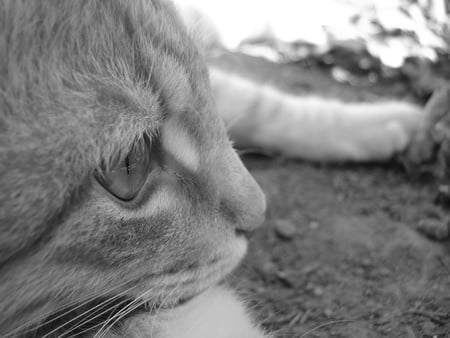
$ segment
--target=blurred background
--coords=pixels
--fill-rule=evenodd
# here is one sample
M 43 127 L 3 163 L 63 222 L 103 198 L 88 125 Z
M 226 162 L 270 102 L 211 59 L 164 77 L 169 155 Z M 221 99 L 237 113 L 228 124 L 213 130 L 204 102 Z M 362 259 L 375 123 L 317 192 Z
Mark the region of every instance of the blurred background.
M 375 83 L 380 82 L 402 81 L 406 82 L 415 96 L 421 101 L 426 100 L 434 89 L 442 86 L 445 80 L 450 78 L 450 61 L 449 57 L 450 35 L 450 6 L 447 0 L 316 0 L 312 1 L 290 0 L 179 0 L 199 10 L 209 23 L 209 32 L 215 26 L 214 41 L 218 39 L 226 49 L 264 58 L 276 62 L 294 62 L 306 67 L 318 67 L 329 71 L 335 80 L 356 85 L 365 80 Z
M 276 156 L 266 157 L 255 154 L 240 156 L 266 194 L 268 202 L 266 222 L 251 238 L 248 256 L 229 282 L 245 297 L 261 325 L 281 338 L 415 338 L 450 337 L 450 203 L 443 203 L 438 192 L 442 182 L 432 177 L 418 179 L 394 163 L 336 164 L 313 163 Z M 450 79 L 449 45 L 450 41 L 449 2 L 443 0 L 178 0 L 197 9 L 189 17 L 197 27 L 211 53 L 212 64 L 274 86 L 295 95 L 312 94 L 344 101 L 377 101 L 385 99 L 406 100 L 423 105 L 435 89 L 443 88 Z

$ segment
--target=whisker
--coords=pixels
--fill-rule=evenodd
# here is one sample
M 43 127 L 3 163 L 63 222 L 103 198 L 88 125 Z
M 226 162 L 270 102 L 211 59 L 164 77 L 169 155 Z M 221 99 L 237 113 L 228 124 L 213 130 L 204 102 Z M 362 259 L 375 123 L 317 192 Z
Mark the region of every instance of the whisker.
M 99 331 L 93 338 L 102 338 L 106 336 L 110 329 L 114 327 L 119 321 L 138 308 L 143 305 L 147 302 L 146 298 L 149 293 L 155 290 L 149 289 L 144 292 L 136 298 L 136 301 L 131 303 L 123 309 L 118 313 L 114 315 L 114 317 L 105 322 L 101 329 Z M 160 309 L 163 305 L 166 300 L 178 289 L 178 285 L 176 285 L 173 290 L 166 295 L 159 305 L 155 313 L 156 314 Z M 159 293 L 160 294 L 164 292 L 166 285 Z M 152 323 L 151 333 L 153 330 L 153 321 Z
M 98 323 L 100 324 L 93 327 L 94 328 L 95 328 L 100 325 L 102 325 L 102 326 L 96 334 L 97 336 L 97 333 L 101 331 L 105 324 L 106 323 L 113 319 L 115 314 L 114 312 L 110 312 L 110 313 L 106 319 L 106 320 L 101 323 Z M 84 333 L 83 331 L 80 333 Z
M 126 316 L 129 312 L 127 312 L 127 313 L 123 315 L 119 314 L 117 319 L 105 329 L 101 337 L 105 337 L 105 336 L 110 329 L 122 318 Z M 138 299 L 142 299 L 141 302 L 138 307 L 145 304 L 147 296 L 149 293 L 154 291 L 153 289 L 149 289 L 144 292 L 140 296 L 135 299 L 138 301 L 140 300 Z M 158 296 L 163 293 L 166 287 L 166 285 L 164 285 L 164 287 L 158 292 Z M 152 308 L 151 306 L 149 313 L 153 312 L 153 310 L 156 304 L 152 304 Z
M 154 314 L 157 315 L 159 311 L 163 308 L 164 304 L 175 292 L 179 290 L 181 284 L 179 281 L 173 288 L 162 300 L 158 305 Z
M 100 318 L 105 314 L 109 312 L 107 320 L 109 320 L 114 310 L 121 308 L 125 304 L 129 305 L 130 299 L 124 299 L 110 307 L 106 308 L 107 309 L 99 308 L 96 312 L 92 313 L 84 320 L 72 327 L 67 330 L 57 337 L 63 337 L 70 333 L 79 329 L 83 327 L 83 326 Z M 80 336 L 85 333 L 92 331 L 101 325 L 104 325 L 104 319 L 98 323 L 92 324 L 78 332 L 76 332 L 76 336 Z
M 175 291 L 179 290 L 182 283 L 183 282 L 179 281 L 178 282 L 173 288 L 163 299 L 156 309 L 155 313 L 154 314 L 155 317 L 161 309 L 164 304 L 164 303 Z M 152 321 L 150 330 L 151 334 L 153 334 L 154 326 L 154 321 Z
M 103 323 L 102 328 L 101 326 L 100 331 L 95 334 L 94 338 L 100 337 L 105 337 L 109 330 L 114 327 L 115 324 L 140 307 L 145 304 L 144 300 L 139 301 L 135 299 L 118 313 L 119 314 L 116 314 L 107 321 Z
M 49 337 L 52 334 L 62 329 L 67 325 L 86 315 L 87 314 L 91 313 L 97 309 L 101 308 L 109 303 L 114 302 L 112 301 L 117 300 L 121 297 L 125 295 L 131 290 L 135 287 L 133 286 L 116 295 L 111 298 L 109 298 L 90 308 L 86 311 L 78 315 L 66 322 L 58 326 L 52 330 L 42 337 L 43 338 Z M 71 328 L 69 332 L 73 329 Z M 62 317 L 64 316 L 60 316 L 60 318 Z M 68 314 L 66 313 L 67 314 L 62 314 L 64 315 Z
M 118 285 L 101 294 L 93 292 L 79 299 L 75 299 L 72 301 L 58 307 L 50 312 L 48 312 L 23 324 L 6 334 L 3 338 L 11 337 L 15 335 L 20 332 L 20 333 L 24 334 L 33 330 L 38 330 L 42 326 L 47 325 L 80 308 L 84 306 L 88 303 L 96 298 L 99 298 L 111 293 L 115 290 L 120 288 L 129 283 L 129 281 L 126 281 Z M 42 321 L 47 318 L 53 314 L 61 312 L 61 314 L 43 322 Z M 64 309 L 68 309 L 69 307 L 70 311 L 66 312 L 62 312 Z M 76 304 L 79 304 L 73 308 L 72 306 Z
M 155 317 L 158 312 L 161 305 L 158 305 L 156 302 L 153 306 L 152 304 L 152 311 L 155 310 Z M 150 331 L 151 335 L 153 335 L 154 325 L 154 321 L 151 322 Z M 163 295 L 163 293 L 168 285 L 166 284 L 159 294 L 158 295 L 158 300 L 160 297 L 162 293 Z M 164 302 L 164 301 L 167 296 L 162 299 L 161 303 Z M 171 293 L 172 292 L 169 292 L 169 296 Z
M 157 295 L 155 295 L 155 302 L 151 304 L 151 306 L 149 310 L 150 313 L 155 313 L 158 311 L 156 310 L 159 305 L 158 299 L 160 299 L 162 294 L 164 294 L 165 290 L 168 285 L 167 283 L 163 283 L 164 287 L 161 289 L 159 291 Z M 151 321 L 150 326 L 150 337 L 153 337 L 153 331 L 154 321 Z M 164 298 L 163 299 L 164 301 Z
M 151 289 L 145 291 L 138 297 L 129 304 L 124 308 L 112 317 L 105 321 L 99 331 L 95 334 L 94 338 L 100 337 L 104 337 L 115 324 L 131 312 L 135 310 L 146 303 L 145 296 L 153 290 Z M 113 322 L 110 324 L 108 323 Z
M 94 338 L 100 337 L 103 335 L 102 331 L 106 334 L 114 325 L 117 321 L 124 317 L 129 313 L 127 309 L 133 308 L 133 310 L 137 309 L 139 307 L 132 307 L 139 302 L 136 298 L 112 316 L 110 316 L 102 323 L 100 328 L 94 336 Z M 111 326 L 108 324 L 112 322 Z M 145 302 L 141 304 L 142 306 Z

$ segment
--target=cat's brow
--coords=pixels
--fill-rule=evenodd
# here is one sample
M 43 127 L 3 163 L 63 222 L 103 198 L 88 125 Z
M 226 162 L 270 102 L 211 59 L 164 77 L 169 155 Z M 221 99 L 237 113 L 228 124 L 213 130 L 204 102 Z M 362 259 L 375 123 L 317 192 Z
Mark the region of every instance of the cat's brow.
M 197 171 L 199 164 L 199 157 L 198 150 L 188 131 L 178 124 L 177 124 L 175 119 L 174 119 L 167 122 L 163 127 L 161 135 L 163 148 L 173 156 L 177 162 L 190 171 L 193 172 Z

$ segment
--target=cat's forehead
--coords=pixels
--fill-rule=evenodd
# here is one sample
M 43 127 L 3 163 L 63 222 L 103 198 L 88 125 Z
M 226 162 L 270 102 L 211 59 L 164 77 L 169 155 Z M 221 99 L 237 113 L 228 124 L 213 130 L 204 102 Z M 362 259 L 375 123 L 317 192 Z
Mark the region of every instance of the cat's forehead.
M 192 111 L 199 112 L 198 105 L 205 100 L 202 96 L 207 92 L 207 75 L 201 60 L 170 5 L 165 1 L 154 0 L 148 1 L 139 0 L 130 2 L 107 2 L 100 5 L 97 1 L 73 2 L 31 2 L 25 5 L 4 4 L 5 17 L 11 18 L 2 24 L 2 36 L 16 34 L 16 39 L 4 39 L 12 42 L 0 52 L 0 57 L 9 63 L 1 65 L 5 70 L 0 85 L 8 102 L 2 102 L 2 114 L 6 121 L 11 114 L 24 124 L 15 123 L 25 141 L 28 134 L 36 141 L 35 134 L 47 129 L 49 135 L 54 134 L 59 140 L 67 138 L 74 142 L 73 133 L 82 128 L 94 138 L 108 133 L 126 148 L 128 141 L 140 136 L 143 131 L 155 132 L 162 119 Z M 37 123 L 29 124 L 30 119 L 35 119 Z M 26 19 L 30 25 L 21 25 Z M 87 139 L 83 137 L 78 140 L 83 142 Z
M 4 133 L 0 134 L 0 183 L 4 190 L 0 200 L 3 210 L 16 210 L 12 213 L 22 215 L 22 226 L 27 227 L 25 220 L 45 224 L 50 216 L 58 213 L 67 197 L 106 159 L 122 155 L 131 149 L 133 142 L 144 134 L 157 135 L 163 124 L 175 117 L 180 125 L 169 129 L 184 138 L 170 139 L 169 144 L 178 150 L 185 142 L 204 137 L 198 144 L 212 144 L 207 140 L 225 138 L 225 134 L 217 119 L 210 114 L 209 86 L 206 69 L 201 58 L 171 6 L 162 0 L 104 1 L 89 0 L 85 1 L 0 1 L 0 42 L 4 48 L 0 48 L 0 125 Z M 14 214 L 7 214 L 2 222 L 13 229 L 17 220 Z

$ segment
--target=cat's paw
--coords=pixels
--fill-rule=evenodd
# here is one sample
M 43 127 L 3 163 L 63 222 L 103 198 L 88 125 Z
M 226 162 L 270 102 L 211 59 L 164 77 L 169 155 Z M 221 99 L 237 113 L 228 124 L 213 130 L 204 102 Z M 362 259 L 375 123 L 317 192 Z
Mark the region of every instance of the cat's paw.
M 413 174 L 428 173 L 442 177 L 447 170 L 446 163 L 441 159 L 450 157 L 449 145 L 450 143 L 450 85 L 435 91 L 425 107 L 423 124 L 421 129 L 416 132 L 406 150 L 400 156 L 400 160 L 408 172 Z

